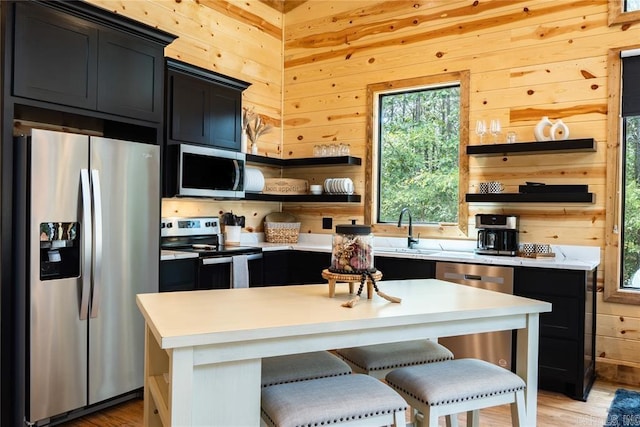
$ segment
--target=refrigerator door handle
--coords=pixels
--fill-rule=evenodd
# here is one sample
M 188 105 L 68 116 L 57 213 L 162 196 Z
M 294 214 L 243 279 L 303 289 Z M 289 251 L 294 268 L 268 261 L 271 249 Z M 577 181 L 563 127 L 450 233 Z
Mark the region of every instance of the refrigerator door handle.
M 99 309 L 101 289 L 103 241 L 102 203 L 100 179 L 98 170 L 92 169 L 91 175 L 93 202 L 93 219 L 94 243 L 93 286 L 90 315 L 91 319 L 97 317 Z
M 90 192 L 90 183 L 88 169 L 81 169 L 80 173 L 82 198 L 82 233 L 83 237 L 82 266 L 82 282 L 80 313 L 80 320 L 86 320 L 89 312 L 89 302 L 91 291 L 91 274 L 92 232 L 91 228 L 92 208 Z

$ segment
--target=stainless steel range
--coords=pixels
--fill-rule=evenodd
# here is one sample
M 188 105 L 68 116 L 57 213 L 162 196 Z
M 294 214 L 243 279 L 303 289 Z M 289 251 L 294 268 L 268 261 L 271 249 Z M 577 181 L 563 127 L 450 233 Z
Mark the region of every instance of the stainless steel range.
M 160 224 L 161 234 L 161 249 L 196 254 L 198 261 L 196 279 L 192 288 L 170 289 L 175 290 L 222 289 L 262 286 L 262 250 L 258 247 L 224 245 L 218 217 L 173 217 L 162 219 Z M 169 268 L 164 268 L 163 275 L 168 275 L 172 273 Z M 161 276 L 161 286 L 164 281 Z

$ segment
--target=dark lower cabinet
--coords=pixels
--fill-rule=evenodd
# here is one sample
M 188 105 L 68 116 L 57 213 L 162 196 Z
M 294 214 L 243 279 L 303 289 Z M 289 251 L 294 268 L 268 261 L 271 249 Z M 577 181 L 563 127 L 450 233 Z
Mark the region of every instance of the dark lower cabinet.
M 321 275 L 323 270 L 329 267 L 331 259 L 331 253 L 307 251 L 283 250 L 281 251 L 267 251 L 263 252 L 263 278 L 265 287 L 266 286 L 309 284 L 319 284 L 328 282 Z
M 595 377 L 596 271 L 565 270 L 521 267 L 515 270 L 514 294 L 552 303 L 552 312 L 540 314 L 539 363 L 539 388 L 559 392 L 578 400 L 586 401 Z
M 164 49 L 175 37 L 82 2 L 38 1 L 20 1 L 11 3 L 14 8 L 13 79 L 12 94 L 17 97 L 77 108 L 158 123 L 162 121 L 163 115 L 164 73 Z
M 382 280 L 420 279 L 435 278 L 435 262 L 430 260 L 375 256 L 374 267 L 382 272 Z

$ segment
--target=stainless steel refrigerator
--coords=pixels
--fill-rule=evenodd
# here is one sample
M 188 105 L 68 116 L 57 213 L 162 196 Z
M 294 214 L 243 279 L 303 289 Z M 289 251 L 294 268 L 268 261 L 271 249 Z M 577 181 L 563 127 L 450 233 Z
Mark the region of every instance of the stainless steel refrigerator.
M 160 195 L 159 147 L 149 144 L 34 129 L 31 136 L 16 140 L 18 212 L 15 219 L 22 237 L 18 237 L 25 255 L 17 267 L 20 306 L 18 318 L 22 320 L 19 343 L 24 365 L 18 373 L 26 423 L 46 424 L 64 418 L 78 409 L 129 393 L 143 386 L 144 356 L 144 323 L 135 303 L 136 294 L 158 291 Z

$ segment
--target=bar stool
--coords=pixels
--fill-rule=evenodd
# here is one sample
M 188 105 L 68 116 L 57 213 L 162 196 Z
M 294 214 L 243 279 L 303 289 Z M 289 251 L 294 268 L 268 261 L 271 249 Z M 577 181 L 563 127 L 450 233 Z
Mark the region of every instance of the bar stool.
M 350 366 L 338 357 L 327 351 L 319 351 L 306 353 L 271 357 L 262 359 L 262 368 L 261 381 L 262 387 L 291 382 L 307 380 L 333 376 L 348 375 L 352 373 Z
M 405 400 L 391 388 L 375 378 L 361 374 L 353 374 L 280 384 L 262 388 L 261 403 L 261 426 L 276 427 L 317 426 L 336 424 L 342 426 L 404 426 L 406 422 L 405 416 L 406 406 Z
M 527 384 L 520 377 L 510 371 L 485 361 L 476 359 L 457 359 L 429 364 L 399 368 L 386 375 L 386 383 L 400 393 L 411 407 L 423 414 L 427 427 L 438 427 L 438 416 L 447 416 L 450 426 L 457 426 L 457 417 L 451 415 L 467 411 L 467 426 L 477 427 L 479 423 L 479 409 L 510 403 L 513 426 L 521 426 L 525 421 L 524 391 Z
M 351 366 L 354 372 L 367 374 L 379 379 L 384 379 L 386 374 L 397 368 L 449 360 L 453 359 L 454 355 L 450 350 L 434 341 L 425 339 L 420 340 L 374 345 L 349 348 L 337 349 L 336 353 Z

